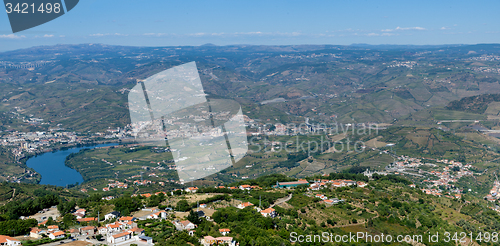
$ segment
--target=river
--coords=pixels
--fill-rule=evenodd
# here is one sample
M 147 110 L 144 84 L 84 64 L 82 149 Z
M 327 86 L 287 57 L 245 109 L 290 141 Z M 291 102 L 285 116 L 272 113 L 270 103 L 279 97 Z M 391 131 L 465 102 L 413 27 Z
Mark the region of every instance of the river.
M 115 142 L 110 144 L 102 144 L 91 146 L 81 147 L 77 147 L 69 149 L 52 152 L 45 153 L 31 158 L 27 160 L 26 165 L 41 174 L 41 179 L 40 184 L 44 184 L 60 186 L 64 186 L 74 184 L 78 182 L 80 184 L 84 181 L 80 173 L 75 170 L 70 168 L 65 165 L 65 161 L 67 156 L 72 153 L 76 153 L 85 148 L 90 149 L 100 147 L 104 147 L 117 145 Z

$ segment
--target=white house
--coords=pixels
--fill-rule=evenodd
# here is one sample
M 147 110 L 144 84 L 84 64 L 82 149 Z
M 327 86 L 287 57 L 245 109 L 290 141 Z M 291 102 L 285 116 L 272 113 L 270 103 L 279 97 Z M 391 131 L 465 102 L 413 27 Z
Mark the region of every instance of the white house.
M 183 221 L 177 222 L 175 224 L 177 229 L 180 230 L 188 230 L 195 229 L 196 225 L 191 222 L 187 220 Z
M 236 246 L 237 242 L 232 239 L 234 238 L 230 237 L 219 237 L 215 238 L 211 236 L 206 236 L 201 240 L 201 244 L 205 246 L 209 246 L 222 244 L 226 244 L 230 246 Z
M 311 184 L 309 188 L 311 190 L 319 190 L 320 189 L 320 185 L 317 183 L 313 183 L 315 184 Z
M 131 216 L 122 216 L 124 217 L 120 217 L 119 220 L 121 222 L 127 222 L 132 221 L 135 219 Z
M 153 219 L 166 218 L 166 211 L 162 210 L 163 211 L 159 211 L 155 213 L 151 214 L 146 217 L 149 219 Z
M 75 215 L 77 219 L 79 219 L 84 218 L 86 214 L 86 210 L 84 209 L 77 209 L 79 210 L 75 210 L 77 211 L 72 214 Z
M 116 218 L 120 216 L 120 213 L 116 211 L 112 211 L 114 212 L 111 212 L 107 214 L 104 216 L 105 220 L 110 220 Z
M 321 198 L 319 199 L 324 200 L 328 199 L 327 196 L 320 194 L 316 194 L 315 197 L 317 198 Z
M 261 215 L 265 217 L 270 217 L 272 218 L 276 217 L 277 213 L 276 213 L 275 209 L 271 208 L 266 208 L 268 209 L 263 209 L 265 210 L 260 211 Z
M 189 187 L 185 189 L 186 192 L 195 193 L 197 192 L 198 188 L 196 187 Z
M 49 238 L 53 240 L 56 239 L 64 238 L 65 237 L 65 233 L 62 231 L 57 231 L 49 234 Z
M 36 227 L 32 228 L 31 227 L 30 236 L 30 237 L 35 238 L 37 239 L 42 238 L 42 234 L 46 234 L 46 232 Z
M 21 245 L 21 242 L 18 240 L 14 238 L 8 236 L 2 235 L 0 235 L 0 245 L 4 245 L 13 246 Z
M 335 204 L 334 203 L 334 201 L 329 199 L 323 201 L 326 202 L 324 203 L 331 205 Z
M 246 203 L 239 204 L 237 207 L 237 208 L 242 209 L 246 208 L 247 207 L 255 205 L 249 202 L 244 202 Z
M 80 235 L 80 231 L 77 229 L 76 229 L 72 228 L 74 229 L 69 229 L 69 231 L 68 231 L 71 237 L 75 237 Z
M 108 230 L 108 228 L 104 226 L 103 227 L 99 227 L 98 230 L 98 234 L 105 235 L 107 234 Z
M 244 190 L 251 190 L 251 186 L 249 185 L 241 185 L 240 184 L 239 189 Z
M 229 232 L 230 234 L 230 229 L 226 228 L 222 228 L 224 229 L 219 229 L 219 232 L 224 236 L 226 236 Z
M 72 215 L 75 215 L 76 219 L 80 219 L 85 217 L 85 215 L 81 213 L 75 213 Z
M 117 222 L 111 224 L 107 224 L 107 226 L 106 224 L 107 230 L 109 233 L 117 232 L 122 230 L 122 226 L 121 223 L 115 223 Z
M 113 235 L 107 237 L 107 241 L 110 243 L 114 244 L 128 240 L 132 238 L 132 233 L 127 231 L 128 232 L 124 232 Z
M 89 236 L 93 236 L 95 233 L 95 227 L 93 226 L 88 226 L 80 228 L 80 231 L 81 235 Z

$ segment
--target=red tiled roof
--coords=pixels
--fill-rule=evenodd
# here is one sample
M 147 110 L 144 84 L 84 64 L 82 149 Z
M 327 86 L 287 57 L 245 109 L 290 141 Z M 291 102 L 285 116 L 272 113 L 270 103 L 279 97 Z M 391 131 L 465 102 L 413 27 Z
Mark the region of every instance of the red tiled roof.
M 144 229 L 136 227 L 133 228 L 128 231 L 135 232 L 140 232 L 144 231 Z
M 96 221 L 97 219 L 94 217 L 88 217 L 90 218 L 85 218 L 77 219 L 77 221 L 82 222 Z
M 111 236 L 116 239 L 117 238 L 125 236 L 130 234 L 132 232 L 124 232 L 122 233 L 117 234 Z
M 111 228 L 117 228 L 121 226 L 118 224 L 109 224 L 108 226 Z
M 83 231 L 89 230 L 93 230 L 96 228 L 93 226 L 87 226 L 80 229 Z
M 275 211 L 276 210 L 272 208 L 268 208 L 263 210 L 262 209 L 261 213 L 271 213 Z
M 122 217 L 118 220 L 123 221 L 130 221 L 134 218 L 130 216 L 125 216 L 123 217 Z
M 66 234 L 62 231 L 58 231 L 51 234 L 54 235 L 55 237 Z
M 186 221 L 180 221 L 180 222 L 184 227 L 190 225 L 188 224 L 193 223 L 188 220 L 184 220 Z
M 2 235 L 0 235 L 0 243 L 7 243 L 7 239 L 11 241 L 15 241 L 19 242 L 19 240 L 8 236 Z

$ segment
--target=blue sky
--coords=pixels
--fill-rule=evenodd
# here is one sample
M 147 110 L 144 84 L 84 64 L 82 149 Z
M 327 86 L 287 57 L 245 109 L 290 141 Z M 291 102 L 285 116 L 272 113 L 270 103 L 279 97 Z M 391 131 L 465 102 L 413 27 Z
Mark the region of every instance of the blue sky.
M 37 27 L 14 34 L 12 33 L 6 12 L 0 14 L 0 51 L 44 45 L 91 43 L 142 46 L 165 46 L 214 44 L 218 45 L 241 44 L 285 45 L 292 44 L 323 44 L 346 45 L 356 43 L 379 44 L 457 44 L 500 43 L 500 16 L 498 12 L 500 1 L 366 1 L 362 0 L 346 1 L 328 1 L 260 0 L 188 0 L 171 1 L 163 0 L 140 1 L 136 0 L 80 0 L 79 4 L 71 11 L 52 21 Z

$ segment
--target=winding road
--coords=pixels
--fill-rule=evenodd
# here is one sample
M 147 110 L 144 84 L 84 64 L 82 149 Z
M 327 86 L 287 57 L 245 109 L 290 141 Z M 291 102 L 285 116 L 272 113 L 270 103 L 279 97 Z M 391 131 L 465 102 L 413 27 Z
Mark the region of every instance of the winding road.
M 270 206 L 271 208 L 282 203 L 289 201 L 292 197 L 293 193 L 290 193 L 290 195 L 284 198 L 282 198 L 278 199 L 275 203 Z

